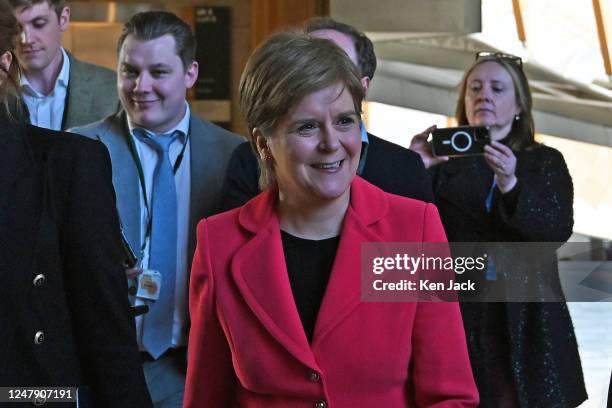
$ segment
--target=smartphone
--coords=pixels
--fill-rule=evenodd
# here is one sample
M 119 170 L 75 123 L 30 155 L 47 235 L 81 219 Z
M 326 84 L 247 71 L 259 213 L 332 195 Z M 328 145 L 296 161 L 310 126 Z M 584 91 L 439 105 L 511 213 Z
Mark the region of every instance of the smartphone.
M 133 268 L 137 265 L 138 259 L 129 244 L 122 228 L 121 227 L 120 233 L 121 231 L 121 237 L 123 253 L 124 257 L 123 258 L 123 266 L 127 269 Z
M 489 131 L 488 127 L 482 126 L 475 127 L 469 126 L 460 126 L 462 127 L 442 128 L 437 129 L 432 132 L 432 148 L 434 156 L 462 156 L 479 155 L 484 154 L 484 146 L 490 142 Z

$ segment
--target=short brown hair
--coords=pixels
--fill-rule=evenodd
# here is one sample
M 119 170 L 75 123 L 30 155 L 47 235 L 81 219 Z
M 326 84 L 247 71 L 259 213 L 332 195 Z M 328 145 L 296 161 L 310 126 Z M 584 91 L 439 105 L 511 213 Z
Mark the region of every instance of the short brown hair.
M 321 30 L 332 30 L 340 32 L 350 37 L 354 44 L 358 60 L 358 67 L 361 72 L 361 75 L 373 79 L 374 74 L 377 66 L 377 61 L 372 42 L 364 33 L 359 31 L 352 26 L 340 22 L 328 17 L 314 17 L 307 20 L 304 25 L 304 28 L 307 33 L 312 33 Z
M 66 7 L 64 0 L 8 0 L 14 10 L 21 8 L 29 8 L 35 5 L 43 2 L 47 2 L 51 8 L 53 8 L 59 19 L 63 9 Z
M 143 41 L 147 41 L 159 38 L 167 34 L 171 35 L 175 41 L 175 52 L 180 57 L 185 71 L 195 60 L 196 41 L 194 35 L 190 26 L 173 13 L 165 11 L 148 11 L 135 14 L 125 24 L 118 40 L 117 53 L 119 53 L 124 42 L 128 35 L 132 35 L 137 39 Z
M 6 0 L 0 0 L 0 56 L 9 51 L 12 54 L 17 44 L 17 40 L 20 30 L 18 22 L 14 15 L 10 5 Z M 9 99 L 11 94 L 18 94 L 18 84 L 19 67 L 17 59 L 13 56 L 11 66 L 7 71 L 4 67 L 0 67 L 1 72 L 0 75 L 0 103 L 1 107 L 5 112 L 9 112 Z
M 270 37 L 252 53 L 241 76 L 239 90 L 240 108 L 247 123 L 249 139 L 258 159 L 261 172 L 259 182 L 262 189 L 274 183 L 274 170 L 270 161 L 262 161 L 257 151 L 256 141 L 252 131 L 257 127 L 265 137 L 270 137 L 277 121 L 293 107 L 300 103 L 307 95 L 339 83 L 351 94 L 356 112 L 360 113 L 364 92 L 357 69 L 346 53 L 331 41 L 312 37 L 306 34 L 297 32 L 281 32 Z
M 515 89 L 515 97 L 521 111 L 518 115 L 518 120 L 514 120 L 508 138 L 509 146 L 515 150 L 519 150 L 530 147 L 536 144 L 535 139 L 535 131 L 534 122 L 532 114 L 532 96 L 529 87 L 528 81 L 520 64 L 515 61 L 493 55 L 477 59 L 467 70 L 464 75 L 460 85 L 459 97 L 457 103 L 455 115 L 459 126 L 468 125 L 467 116 L 465 106 L 465 97 L 467 90 L 467 81 L 469 76 L 477 66 L 483 63 L 492 61 L 498 64 L 507 71 L 511 78 Z

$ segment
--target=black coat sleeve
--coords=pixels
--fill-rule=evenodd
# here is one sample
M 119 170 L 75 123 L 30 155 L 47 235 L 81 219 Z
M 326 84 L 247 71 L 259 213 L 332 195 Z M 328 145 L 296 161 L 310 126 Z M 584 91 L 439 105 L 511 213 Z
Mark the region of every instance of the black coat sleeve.
M 111 176 L 111 166 L 108 154 L 102 143 L 82 140 L 74 141 L 79 142 L 69 174 L 69 186 L 62 226 L 61 247 L 66 296 L 70 310 L 75 340 L 81 368 L 82 382 L 90 387 L 92 399 L 95 407 L 150 407 L 151 403 L 144 379 L 133 320 L 130 314 L 125 273 L 121 260 L 119 225 Z
M 498 200 L 498 213 L 501 223 L 519 236 L 521 241 L 546 242 L 565 242 L 572 235 L 573 221 L 573 187 L 572 180 L 562 154 L 556 150 L 545 146 L 539 146 L 530 151 L 526 151 L 518 160 L 518 165 L 523 169 L 517 169 L 517 177 L 518 181 L 515 191 L 509 193 L 516 195 L 510 200 Z
M 239 145 L 232 154 L 229 161 L 223 186 L 221 196 L 221 210 L 225 211 L 242 206 L 253 197 L 260 193 L 258 182 L 259 176 L 259 169 L 256 157 L 252 150 L 249 141 Z

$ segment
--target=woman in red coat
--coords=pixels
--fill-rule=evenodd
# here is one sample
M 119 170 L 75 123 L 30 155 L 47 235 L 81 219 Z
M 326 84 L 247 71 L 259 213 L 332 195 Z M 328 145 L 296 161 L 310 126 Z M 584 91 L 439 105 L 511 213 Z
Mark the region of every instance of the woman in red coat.
M 360 108 L 363 92 L 357 71 L 347 55 L 331 42 L 293 33 L 283 33 L 273 36 L 254 52 L 247 64 L 240 83 L 241 106 L 249 127 L 251 142 L 258 155 L 264 192 L 240 208 L 202 221 L 198 229 L 198 244 L 191 277 L 190 298 L 191 327 L 185 407 L 413 407 L 469 407 L 477 405 L 478 399 L 471 371 L 457 303 L 364 303 L 360 301 L 360 249 L 363 242 L 442 242 L 447 241 L 434 205 L 389 194 L 355 176 L 360 154 Z

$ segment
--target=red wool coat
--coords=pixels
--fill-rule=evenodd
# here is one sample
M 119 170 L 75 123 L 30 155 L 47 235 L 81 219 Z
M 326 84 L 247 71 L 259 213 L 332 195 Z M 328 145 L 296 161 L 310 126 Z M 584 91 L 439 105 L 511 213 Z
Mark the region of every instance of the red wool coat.
M 460 312 L 457 303 L 365 303 L 360 301 L 360 247 L 362 242 L 434 242 L 447 241 L 435 205 L 388 194 L 357 177 L 352 183 L 350 204 L 345 217 L 335 260 L 316 323 L 312 343 L 308 343 L 294 302 L 285 264 L 278 217 L 275 209 L 276 191 L 268 190 L 238 209 L 215 216 L 201 222 L 198 228 L 198 243 L 191 276 L 190 309 L 192 324 L 190 335 L 185 407 L 285 407 L 298 408 L 326 407 L 330 408 L 379 407 L 471 407 L 477 405 L 478 397 L 469 362 Z

